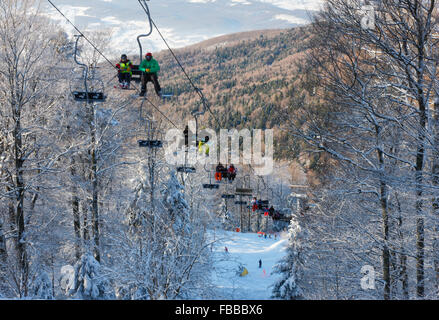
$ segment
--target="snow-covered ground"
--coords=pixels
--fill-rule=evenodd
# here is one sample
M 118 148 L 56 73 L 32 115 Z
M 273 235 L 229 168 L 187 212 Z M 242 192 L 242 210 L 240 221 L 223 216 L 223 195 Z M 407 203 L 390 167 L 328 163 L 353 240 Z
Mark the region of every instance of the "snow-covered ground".
M 215 244 L 213 247 L 214 256 L 216 261 L 212 269 L 212 280 L 218 291 L 218 299 L 243 300 L 267 300 L 271 298 L 272 284 L 279 278 L 279 274 L 273 275 L 271 274 L 273 267 L 285 254 L 285 247 L 287 243 L 287 233 L 278 234 L 276 241 L 273 234 L 270 238 L 259 237 L 257 233 L 240 233 L 220 230 L 210 232 L 211 240 L 215 239 Z M 248 275 L 240 277 L 238 271 L 241 265 L 248 270 Z M 262 262 L 262 266 L 259 269 L 259 258 Z M 228 252 L 224 251 L 227 246 Z

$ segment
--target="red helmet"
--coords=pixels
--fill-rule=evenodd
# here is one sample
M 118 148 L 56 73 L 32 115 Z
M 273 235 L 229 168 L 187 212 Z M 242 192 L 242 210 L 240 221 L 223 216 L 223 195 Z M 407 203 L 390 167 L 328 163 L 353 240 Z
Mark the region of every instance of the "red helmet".
M 147 57 L 148 56 L 152 57 L 152 53 L 148 52 L 148 54 L 147 52 L 145 56 Z

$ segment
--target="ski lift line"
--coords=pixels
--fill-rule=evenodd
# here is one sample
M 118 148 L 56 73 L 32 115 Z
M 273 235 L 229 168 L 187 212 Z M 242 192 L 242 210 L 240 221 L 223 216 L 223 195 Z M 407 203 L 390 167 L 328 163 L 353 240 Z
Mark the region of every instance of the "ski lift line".
M 177 129 L 178 129 L 177 125 L 172 121 L 157 107 L 145 96 L 144 99 L 150 103 L 154 108 L 155 109 L 169 122 Z
M 65 18 L 68 23 L 70 23 L 79 34 L 84 37 L 85 40 L 102 56 L 113 68 L 117 69 L 117 67 L 100 51 L 74 24 L 65 16 L 51 0 L 47 0 L 52 6 L 54 8 Z
M 153 25 L 162 39 L 174 58 L 182 70 L 184 74 L 194 89 L 195 91 L 199 96 L 202 102 L 204 107 L 208 110 L 215 120 L 219 126 L 220 128 L 221 126 L 219 121 L 206 102 L 206 100 L 201 90 L 196 86 L 195 85 L 183 66 L 182 65 L 177 57 L 162 34 L 153 20 L 152 19 L 150 20 Z

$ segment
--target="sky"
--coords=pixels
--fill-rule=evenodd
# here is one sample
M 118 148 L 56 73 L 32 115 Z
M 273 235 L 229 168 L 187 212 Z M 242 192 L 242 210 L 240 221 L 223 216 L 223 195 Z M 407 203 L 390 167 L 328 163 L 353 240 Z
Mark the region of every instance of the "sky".
M 287 28 L 305 24 L 309 22 L 310 15 L 318 9 L 323 0 L 149 0 L 148 4 L 152 18 L 171 48 L 180 48 L 206 40 L 217 36 L 245 31 Z M 138 54 L 137 35 L 147 33 L 149 26 L 147 22 L 145 13 L 137 0 L 51 0 L 82 32 L 94 30 L 101 30 L 108 31 L 111 36 L 111 45 L 107 53 L 123 52 L 129 54 Z M 157 52 L 167 47 L 155 29 L 150 37 L 141 41 L 146 51 Z M 74 34 L 74 30 L 65 20 L 47 1 L 43 1 L 43 12 L 56 21 L 70 34 Z

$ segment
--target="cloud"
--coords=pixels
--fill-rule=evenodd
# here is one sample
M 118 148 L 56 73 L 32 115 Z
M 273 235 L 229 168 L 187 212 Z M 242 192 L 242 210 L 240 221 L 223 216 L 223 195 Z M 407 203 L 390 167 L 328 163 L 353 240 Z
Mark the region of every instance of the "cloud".
M 268 3 L 280 8 L 293 11 L 294 10 L 311 10 L 309 11 L 319 10 L 320 6 L 323 4 L 323 0 L 256 0 L 256 1 L 264 3 Z
M 285 14 L 279 14 L 281 15 L 276 15 L 274 18 L 278 20 L 284 20 L 289 22 L 290 23 L 295 24 L 299 24 L 299 25 L 308 23 L 308 20 L 306 20 L 302 18 L 291 15 Z
M 323 0 L 167 0 L 165 1 L 149 1 L 148 5 L 154 21 L 172 48 L 184 47 L 213 37 L 222 34 L 228 34 L 246 31 L 275 28 L 287 28 L 308 22 L 305 10 L 314 10 Z M 72 0 L 57 0 L 57 5 L 64 14 L 83 31 L 101 30 L 106 27 L 114 31 L 111 46 L 116 53 L 123 51 L 135 54 L 139 51 L 136 39 L 139 34 L 143 34 L 149 31 L 149 27 L 145 13 L 136 2 L 103 0 L 98 1 L 82 0 L 75 0 L 75 6 L 71 5 Z M 141 40 L 150 51 L 165 50 L 166 46 L 155 30 L 148 39 Z M 72 27 L 65 21 L 63 17 L 50 6 L 48 6 L 47 15 L 59 22 L 64 29 L 72 36 L 75 32 Z

